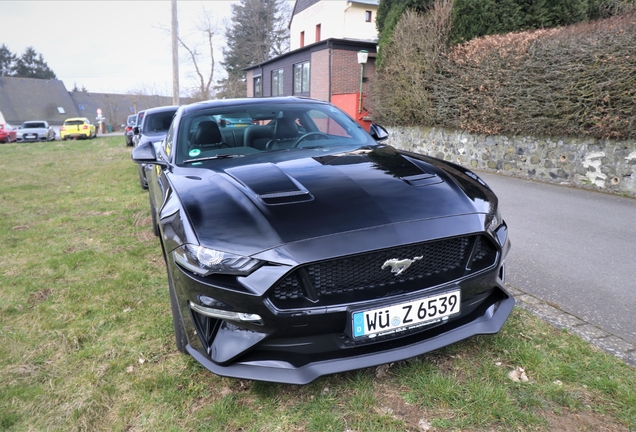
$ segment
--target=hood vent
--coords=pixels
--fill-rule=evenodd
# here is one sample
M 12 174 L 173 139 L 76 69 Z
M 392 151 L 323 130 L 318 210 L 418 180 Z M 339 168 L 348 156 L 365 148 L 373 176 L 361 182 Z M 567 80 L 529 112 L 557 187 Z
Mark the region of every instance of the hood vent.
M 281 170 L 279 167 L 271 163 L 265 163 L 263 164 L 251 165 L 247 167 L 237 167 L 226 170 L 226 173 L 240 183 L 260 200 L 266 204 L 273 205 L 295 203 L 309 201 L 313 200 L 313 196 L 301 184 Z
M 443 180 L 438 176 L 434 174 L 428 174 L 426 173 L 424 174 L 401 177 L 404 181 L 413 186 L 425 186 L 443 182 Z

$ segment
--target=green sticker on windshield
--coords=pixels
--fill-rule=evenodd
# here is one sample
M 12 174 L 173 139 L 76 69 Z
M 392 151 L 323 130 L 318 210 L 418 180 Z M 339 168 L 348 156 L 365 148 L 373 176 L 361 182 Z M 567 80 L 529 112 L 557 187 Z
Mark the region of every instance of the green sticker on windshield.
M 201 153 L 200 149 L 193 149 L 189 151 L 189 156 L 191 157 L 195 157 L 200 155 Z

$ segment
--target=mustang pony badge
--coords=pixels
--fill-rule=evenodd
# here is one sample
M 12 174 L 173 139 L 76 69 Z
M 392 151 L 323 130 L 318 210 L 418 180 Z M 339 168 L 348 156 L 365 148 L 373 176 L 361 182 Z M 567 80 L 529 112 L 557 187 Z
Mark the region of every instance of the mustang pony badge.
M 423 256 L 419 256 L 412 259 L 395 259 L 387 260 L 383 265 L 381 269 L 383 270 L 389 267 L 391 268 L 391 272 L 398 276 L 408 268 L 410 267 L 413 262 L 420 260 L 424 257 Z

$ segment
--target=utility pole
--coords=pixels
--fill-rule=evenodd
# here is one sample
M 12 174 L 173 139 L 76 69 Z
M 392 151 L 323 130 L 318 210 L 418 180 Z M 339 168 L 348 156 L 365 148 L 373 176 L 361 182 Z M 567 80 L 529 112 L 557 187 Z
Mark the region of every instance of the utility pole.
M 172 62 L 173 84 L 173 105 L 180 105 L 179 90 L 179 68 L 178 64 L 179 60 L 178 55 L 178 31 L 177 8 L 177 0 L 171 0 L 172 18 L 171 22 L 172 44 Z

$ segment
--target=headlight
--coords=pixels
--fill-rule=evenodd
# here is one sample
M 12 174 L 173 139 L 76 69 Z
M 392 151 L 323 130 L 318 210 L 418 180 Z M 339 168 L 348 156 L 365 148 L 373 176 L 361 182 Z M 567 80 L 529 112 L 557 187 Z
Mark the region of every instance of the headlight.
M 486 221 L 486 226 L 487 230 L 493 233 L 496 231 L 503 222 L 503 220 L 499 209 L 497 209 L 494 213 L 490 214 L 487 220 Z
M 254 269 L 261 261 L 252 258 L 236 255 L 196 245 L 187 244 L 178 248 L 172 252 L 174 258 L 177 263 L 186 269 L 198 275 L 205 276 L 216 273 L 221 274 L 246 275 Z

